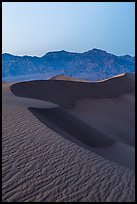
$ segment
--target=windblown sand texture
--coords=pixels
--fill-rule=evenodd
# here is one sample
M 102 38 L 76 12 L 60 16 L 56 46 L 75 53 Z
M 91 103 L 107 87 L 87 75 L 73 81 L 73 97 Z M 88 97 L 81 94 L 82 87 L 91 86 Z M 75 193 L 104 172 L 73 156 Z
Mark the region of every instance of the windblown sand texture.
M 2 112 L 3 121 L 2 128 L 2 200 L 10 202 L 55 202 L 78 202 L 82 201 L 91 202 L 135 202 L 135 196 L 134 154 L 135 132 L 135 102 L 134 91 L 135 79 L 133 74 L 123 74 L 123 75 L 99 82 L 94 82 L 78 81 L 74 79 L 58 77 L 53 78 L 50 80 L 43 80 L 17 83 L 13 84 L 3 83 L 2 88 L 3 99 Z

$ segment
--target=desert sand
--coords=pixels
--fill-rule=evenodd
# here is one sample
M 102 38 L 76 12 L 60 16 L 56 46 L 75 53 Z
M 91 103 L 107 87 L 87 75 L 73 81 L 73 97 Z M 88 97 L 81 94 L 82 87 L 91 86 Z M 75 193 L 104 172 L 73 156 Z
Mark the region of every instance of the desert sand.
M 134 74 L 126 74 L 128 73 L 98 82 L 81 81 L 76 79 L 59 76 L 48 80 L 38 80 L 27 82 L 22 82 L 13 84 L 5 82 L 2 86 L 2 97 L 3 101 L 2 110 L 2 123 L 2 200 L 10 202 L 70 202 L 134 202 L 135 200 L 134 148 L 135 142 L 135 99 L 134 95 L 135 85 L 135 79 Z

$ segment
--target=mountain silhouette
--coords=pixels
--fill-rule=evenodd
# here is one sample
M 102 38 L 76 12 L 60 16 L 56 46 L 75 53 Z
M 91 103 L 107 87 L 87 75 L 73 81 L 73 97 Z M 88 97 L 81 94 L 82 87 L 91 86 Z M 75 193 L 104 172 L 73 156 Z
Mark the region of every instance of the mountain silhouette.
M 2 54 L 2 77 L 10 77 L 14 76 L 38 74 L 44 74 L 52 72 L 57 72 L 55 73 L 64 74 L 73 77 L 77 77 L 81 78 L 82 77 L 86 79 L 95 80 L 99 80 L 107 78 L 124 72 L 135 72 L 135 58 L 129 55 L 117 56 L 113 54 L 105 52 L 107 51 L 94 48 L 94 49 L 81 53 L 72 52 L 68 52 L 64 50 L 51 52 L 46 53 L 44 56 L 40 57 L 33 56 L 35 57 L 24 55 L 26 56 L 17 56 L 6 53 Z

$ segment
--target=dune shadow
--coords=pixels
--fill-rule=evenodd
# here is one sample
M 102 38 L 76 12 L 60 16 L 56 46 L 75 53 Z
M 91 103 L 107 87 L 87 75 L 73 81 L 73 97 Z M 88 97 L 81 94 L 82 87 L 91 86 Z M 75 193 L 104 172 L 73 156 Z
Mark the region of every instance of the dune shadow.
M 66 112 L 64 108 L 60 107 L 48 109 L 44 109 L 34 108 L 29 107 L 28 109 L 36 118 L 50 129 L 73 143 L 99 155 L 105 158 L 123 166 L 130 169 L 134 170 L 134 151 L 131 149 L 123 148 L 120 143 L 119 143 L 111 138 L 108 137 L 94 127 L 88 125 L 84 123 L 67 112 Z
M 107 137 L 100 132 L 96 129 L 84 123 L 73 116 L 68 114 L 63 108 L 58 107 L 56 108 L 48 109 L 28 108 L 31 113 L 36 116 L 37 120 L 38 119 L 49 128 L 53 130 L 55 132 L 60 134 L 67 139 L 77 143 L 80 141 L 82 143 L 89 146 L 90 147 L 103 147 L 108 146 L 114 143 L 114 140 L 111 139 Z

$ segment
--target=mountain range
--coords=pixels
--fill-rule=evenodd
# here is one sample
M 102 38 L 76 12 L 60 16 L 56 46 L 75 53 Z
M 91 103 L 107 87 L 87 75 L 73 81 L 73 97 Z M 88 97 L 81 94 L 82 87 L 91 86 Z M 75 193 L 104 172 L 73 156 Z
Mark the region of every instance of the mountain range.
M 25 77 L 35 75 L 37 79 L 41 75 L 46 77 L 48 73 L 51 76 L 59 74 L 64 74 L 72 77 L 76 77 L 84 79 L 93 80 L 101 80 L 121 73 L 126 72 L 135 72 L 135 58 L 129 55 L 117 56 L 113 54 L 107 52 L 103 50 L 97 49 L 93 49 L 82 53 L 78 53 L 68 52 L 64 50 L 59 51 L 49 52 L 42 57 L 22 56 L 17 56 L 6 53 L 2 54 L 2 78 L 13 77 L 23 76 Z

